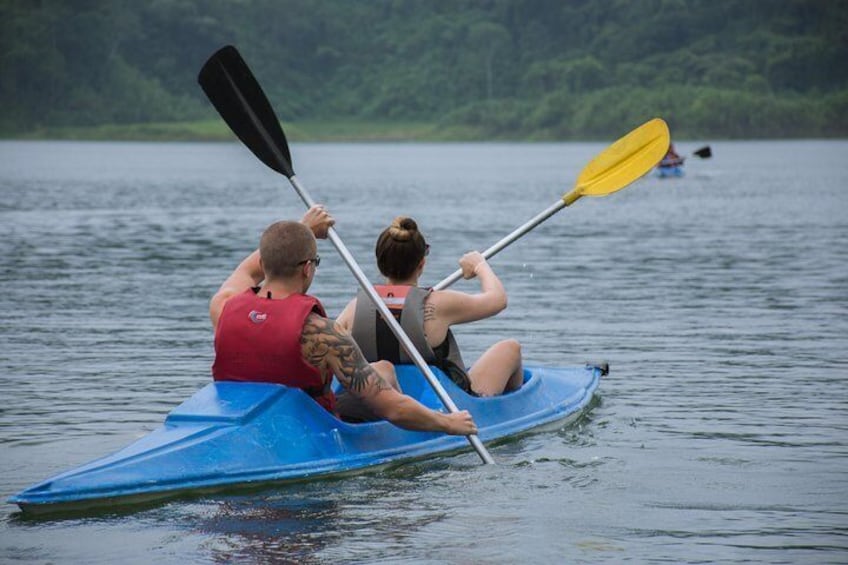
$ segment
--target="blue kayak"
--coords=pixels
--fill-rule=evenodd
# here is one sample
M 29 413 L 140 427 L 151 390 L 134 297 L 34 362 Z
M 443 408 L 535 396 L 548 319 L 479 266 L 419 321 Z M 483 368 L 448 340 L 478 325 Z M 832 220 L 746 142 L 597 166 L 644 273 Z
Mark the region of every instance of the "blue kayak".
M 678 177 L 682 177 L 684 174 L 683 165 L 672 165 L 670 166 L 659 166 L 656 168 L 657 174 L 660 178 Z
M 192 493 L 224 490 L 230 488 L 335 476 L 384 465 L 469 449 L 466 437 L 403 430 L 384 421 L 352 425 L 338 420 L 299 390 L 276 384 L 258 383 L 212 382 L 173 410 L 160 428 L 119 451 L 36 484 L 8 499 L 29 514 L 84 510 L 170 498 Z M 480 439 L 485 442 L 508 437 L 546 424 L 577 418 L 588 407 L 606 367 L 589 366 L 572 368 L 526 367 L 524 385 L 518 390 L 498 397 L 480 398 L 465 394 L 437 368 L 432 369 L 458 407 L 471 412 L 478 426 Z M 398 378 L 405 393 L 438 410 L 442 404 L 415 366 L 397 366 Z

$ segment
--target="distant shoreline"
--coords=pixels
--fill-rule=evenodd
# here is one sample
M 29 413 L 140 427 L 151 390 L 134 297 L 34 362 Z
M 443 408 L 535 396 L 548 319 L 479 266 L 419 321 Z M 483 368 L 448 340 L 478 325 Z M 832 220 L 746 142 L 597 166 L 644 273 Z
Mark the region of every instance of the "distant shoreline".
M 282 124 L 289 142 L 571 142 L 609 141 L 628 132 L 628 126 L 623 126 L 620 132 L 605 136 L 582 136 L 571 138 L 556 138 L 543 134 L 516 135 L 512 137 L 498 136 L 471 126 L 444 126 L 440 124 L 427 122 L 374 122 L 351 120 L 312 120 Z M 231 141 L 236 138 L 221 119 L 212 120 L 131 124 L 112 124 L 84 127 L 54 127 L 38 128 L 30 131 L 0 134 L 0 140 L 83 141 L 143 141 L 174 142 L 187 141 L 202 142 Z M 686 132 L 672 132 L 674 140 L 732 140 L 783 139 L 790 140 L 813 139 L 847 139 L 841 136 L 818 136 L 776 137 L 752 135 L 742 138 L 709 135 L 703 136 Z
M 322 120 L 283 124 L 288 141 L 305 142 L 328 142 L 453 141 L 483 141 L 492 139 L 471 127 L 463 126 L 442 127 L 437 124 L 422 122 L 379 122 Z M 111 124 L 87 127 L 49 127 L 3 135 L 0 138 L 8 140 L 68 140 L 91 141 L 228 141 L 236 138 L 221 119 L 203 121 L 166 122 L 137 124 Z

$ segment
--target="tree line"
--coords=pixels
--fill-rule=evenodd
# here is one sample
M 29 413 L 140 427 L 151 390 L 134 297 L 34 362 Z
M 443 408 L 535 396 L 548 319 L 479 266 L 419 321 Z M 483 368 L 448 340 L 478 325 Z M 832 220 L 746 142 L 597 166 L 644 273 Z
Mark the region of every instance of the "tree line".
M 657 115 L 666 118 L 677 135 L 746 138 L 765 137 L 846 136 L 848 125 L 848 2 L 837 0 L 603 0 L 456 0 L 449 2 L 417 0 L 150 0 L 0 0 L 0 133 L 9 136 L 49 127 L 162 122 L 210 119 L 215 115 L 194 80 L 201 65 L 214 50 L 227 43 L 239 46 L 283 121 L 356 119 L 378 121 L 422 121 L 445 127 L 467 126 L 483 139 L 571 139 L 608 137 Z

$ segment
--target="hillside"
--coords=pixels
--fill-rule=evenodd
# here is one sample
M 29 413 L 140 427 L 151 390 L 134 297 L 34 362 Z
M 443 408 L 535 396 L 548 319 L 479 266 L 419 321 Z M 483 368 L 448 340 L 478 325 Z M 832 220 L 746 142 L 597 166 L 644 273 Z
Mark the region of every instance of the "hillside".
M 121 126 L 209 120 L 215 116 L 196 84 L 196 74 L 206 57 L 223 44 L 236 44 L 254 70 L 283 122 L 362 124 L 362 131 L 371 131 L 375 122 L 404 138 L 391 124 L 418 124 L 408 131 L 440 135 L 485 139 L 579 139 L 615 136 L 652 116 L 664 116 L 678 135 L 693 137 L 831 137 L 848 135 L 848 1 L 682 0 L 592 1 L 504 0 L 442 2 L 390 0 L 355 2 L 344 0 L 157 0 L 149 2 L 116 1 L 2 0 L 0 10 L 0 134 L 8 137 L 65 127 L 109 126 L 120 137 Z

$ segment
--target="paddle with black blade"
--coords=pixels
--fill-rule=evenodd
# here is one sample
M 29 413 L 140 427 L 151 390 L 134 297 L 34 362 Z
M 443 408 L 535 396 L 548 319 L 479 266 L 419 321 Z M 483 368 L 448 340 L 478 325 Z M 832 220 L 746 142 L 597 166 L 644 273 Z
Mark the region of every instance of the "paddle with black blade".
M 482 253 L 484 257 L 488 259 L 524 235 L 562 209 L 572 204 L 584 196 L 605 196 L 621 190 L 647 173 L 661 160 L 668 150 L 670 139 L 668 126 L 662 119 L 656 118 L 635 129 L 611 145 L 586 165 L 578 177 L 575 187 L 560 199 Z M 433 287 L 436 291 L 446 288 L 462 278 L 462 270 L 459 269 Z
M 212 55 L 200 71 L 198 81 L 209 99 L 222 117 L 239 139 L 267 166 L 287 177 L 308 209 L 316 203 L 297 179 L 293 170 L 289 148 L 280 123 L 261 87 L 234 46 L 225 46 Z M 458 412 L 457 407 L 371 284 L 334 229 L 330 227 L 328 237 L 401 344 L 407 353 L 424 375 L 446 408 L 451 412 Z M 468 435 L 468 439 L 485 464 L 493 464 L 494 460 L 476 435 Z

